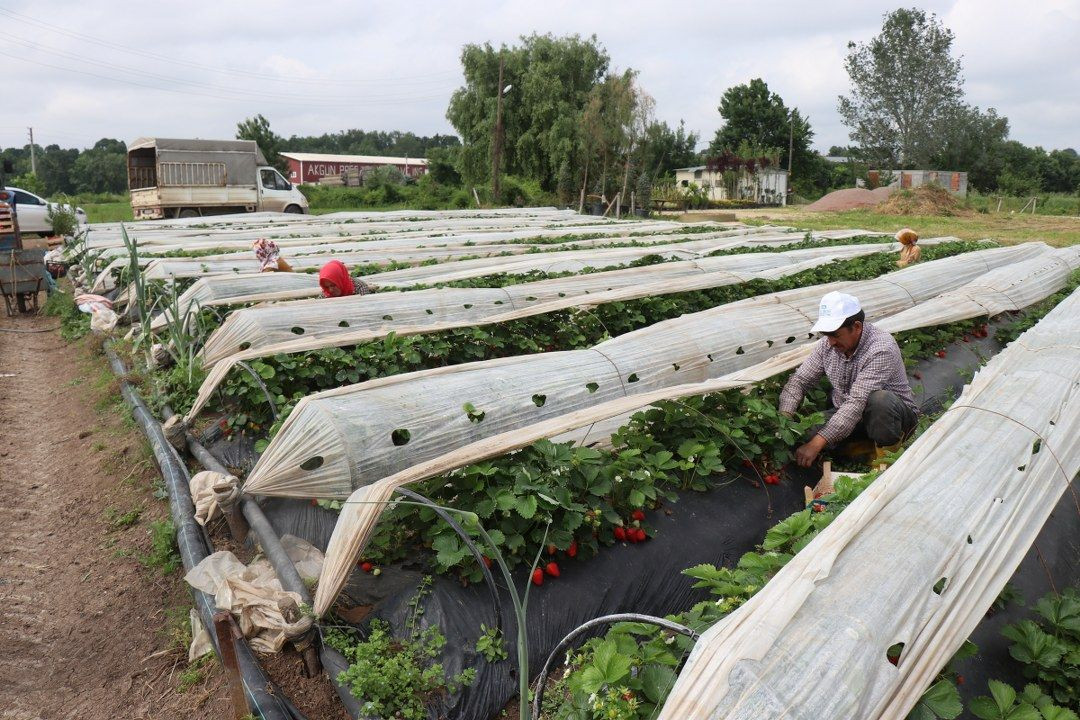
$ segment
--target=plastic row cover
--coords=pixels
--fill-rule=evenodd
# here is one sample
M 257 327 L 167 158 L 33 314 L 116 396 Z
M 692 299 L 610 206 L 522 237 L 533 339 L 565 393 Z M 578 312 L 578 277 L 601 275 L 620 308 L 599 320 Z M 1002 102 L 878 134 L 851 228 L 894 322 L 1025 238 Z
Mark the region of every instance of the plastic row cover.
M 756 365 L 710 381 L 675 386 L 611 401 L 465 445 L 444 455 L 412 466 L 380 481 L 354 491 L 343 509 L 328 548 L 326 562 L 315 600 L 316 613 L 321 615 L 329 609 L 374 530 L 384 503 L 389 500 L 395 488 L 445 473 L 462 466 L 511 452 L 542 438 L 555 438 L 571 430 L 629 414 L 657 401 L 716 392 L 755 383 L 795 367 L 804 360 L 813 348 L 811 343 L 784 352 Z M 962 320 L 976 315 L 960 315 L 949 320 Z M 1043 292 L 1048 295 L 1056 291 L 1058 287 L 1048 287 Z M 1041 282 L 1037 272 L 1029 280 L 1034 283 Z
M 834 259 L 897 250 L 898 243 L 819 248 L 783 253 L 752 253 L 684 261 L 512 285 L 501 288 L 447 288 L 265 304 L 233 311 L 206 341 L 202 354 L 204 368 L 235 352 L 275 346 L 274 352 L 287 352 L 328 347 L 350 342 L 347 337 L 339 343 L 337 336 L 352 336 L 361 331 L 393 331 L 452 322 L 479 322 L 489 317 L 534 308 L 540 312 L 550 312 L 546 305 L 563 299 L 562 307 L 571 307 L 614 290 L 628 288 L 631 292 L 618 297 L 623 300 L 649 295 L 659 292 L 680 292 L 684 289 L 667 281 L 705 275 L 715 276 L 715 283 L 699 286 L 710 287 L 743 281 L 741 277 L 730 273 L 754 273 L 781 267 L 799 267 L 807 261 L 828 262 Z M 296 345 L 294 351 L 276 347 L 291 341 Z
M 1063 492 L 1076 492 L 1070 485 L 1080 466 L 1080 295 L 1075 293 L 986 365 L 952 407 L 838 518 L 791 561 L 755 597 L 701 637 L 660 714 L 662 720 L 718 718 L 904 718 L 940 670 L 976 626 L 1019 564 Z M 904 645 L 895 668 L 886 657 L 886 650 L 898 642 Z
M 609 340 L 589 349 L 514 357 L 402 374 L 312 395 L 300 401 L 249 476 L 248 493 L 308 497 L 344 497 L 349 491 L 468 443 L 617 398 L 681 384 L 699 382 L 753 365 L 793 345 L 806 344 L 821 295 L 837 288 L 857 294 L 871 319 L 899 312 L 996 267 L 1049 251 L 1045 244 L 979 251 L 910 267 L 873 280 L 807 287 L 757 297 L 672 319 Z
M 431 333 L 453 329 L 500 323 L 578 306 L 582 307 L 643 297 L 711 288 L 756 280 L 771 280 L 832 261 L 836 256 L 824 256 L 757 272 L 712 271 L 671 279 L 626 286 L 612 290 L 532 304 L 520 310 L 490 314 L 495 305 L 507 305 L 495 289 L 474 289 L 465 291 L 443 290 L 419 291 L 408 295 L 420 295 L 424 300 L 422 307 L 444 299 L 448 293 L 467 292 L 468 303 L 440 304 L 444 312 L 437 313 L 429 309 L 417 321 L 414 307 L 406 307 L 406 312 L 387 302 L 396 296 L 379 295 L 379 301 L 362 308 L 367 317 L 389 310 L 396 314 L 382 317 L 399 321 L 366 330 L 358 330 L 347 326 L 349 320 L 338 321 L 345 324 L 339 334 L 322 334 L 310 339 L 299 339 L 252 347 L 230 355 L 214 363 L 202 384 L 187 417 L 189 421 L 199 413 L 216 389 L 238 363 L 260 357 L 308 351 L 322 348 L 354 345 L 383 338 L 391 332 L 401 335 Z M 229 325 L 230 336 L 218 336 L 218 344 L 236 341 L 233 332 L 244 332 L 254 337 L 250 327 Z M 757 257 L 764 254 L 730 256 L 702 261 Z M 875 251 L 875 245 L 859 245 L 858 249 L 864 254 Z M 457 314 L 457 319 L 447 321 L 445 317 L 427 317 L 445 314 Z M 305 325 L 296 325 L 292 333 L 303 335 Z M 208 360 L 218 360 L 219 353 L 206 355 Z M 431 320 L 436 324 L 417 324 Z M 208 353 L 218 349 L 207 347 Z

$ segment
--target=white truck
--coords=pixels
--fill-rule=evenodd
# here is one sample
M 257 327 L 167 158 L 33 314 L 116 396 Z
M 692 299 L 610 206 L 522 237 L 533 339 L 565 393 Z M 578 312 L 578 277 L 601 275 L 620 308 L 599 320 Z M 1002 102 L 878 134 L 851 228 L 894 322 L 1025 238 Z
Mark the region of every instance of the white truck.
M 268 166 L 264 156 L 254 141 L 151 138 L 139 138 L 128 146 L 127 161 L 130 196 L 135 219 L 188 218 L 211 215 L 262 211 L 296 213 L 308 213 L 308 199 L 272 167 Z

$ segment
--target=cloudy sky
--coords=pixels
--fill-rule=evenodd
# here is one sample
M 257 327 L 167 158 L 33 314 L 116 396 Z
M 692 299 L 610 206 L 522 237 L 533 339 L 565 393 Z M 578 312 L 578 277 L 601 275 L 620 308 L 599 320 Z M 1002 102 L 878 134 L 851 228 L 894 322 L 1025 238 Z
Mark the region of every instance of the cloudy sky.
M 173 2 L 0 0 L 0 65 L 6 102 L 0 102 L 0 147 L 25 145 L 27 126 L 33 126 L 37 143 L 84 148 L 103 136 L 128 140 L 145 135 L 216 138 L 232 137 L 238 120 L 262 112 L 279 135 L 314 134 L 350 128 L 411 131 L 421 134 L 454 132 L 444 117 L 449 96 L 461 83 L 459 55 L 464 43 L 511 43 L 528 32 L 597 35 L 617 67 L 638 69 L 642 85 L 655 97 L 657 117 L 676 124 L 680 119 L 707 140 L 721 123 L 716 107 L 725 88 L 760 76 L 789 103 L 809 115 L 819 150 L 848 140 L 834 106 L 849 85 L 841 64 L 848 40 L 865 41 L 879 31 L 883 14 L 899 5 L 871 0 L 741 2 L 713 0 L 591 2 L 556 0 L 541 2 L 366 2 L 353 0 Z M 937 13 L 956 34 L 955 52 L 962 55 L 969 103 L 996 109 L 1010 119 L 1013 139 L 1050 148 L 1080 147 L 1080 0 L 924 0 L 919 7 Z

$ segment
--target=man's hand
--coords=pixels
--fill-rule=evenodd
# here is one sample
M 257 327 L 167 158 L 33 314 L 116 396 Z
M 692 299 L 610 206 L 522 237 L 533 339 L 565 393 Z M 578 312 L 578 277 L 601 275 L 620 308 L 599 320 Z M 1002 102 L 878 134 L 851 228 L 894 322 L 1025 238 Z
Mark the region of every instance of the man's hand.
M 800 467 L 806 468 L 811 466 L 814 461 L 827 444 L 827 440 L 819 434 L 813 437 L 810 441 L 798 448 L 795 454 L 795 460 Z
M 794 419 L 795 415 L 794 412 L 780 410 L 782 411 L 779 411 L 781 415 L 789 419 Z

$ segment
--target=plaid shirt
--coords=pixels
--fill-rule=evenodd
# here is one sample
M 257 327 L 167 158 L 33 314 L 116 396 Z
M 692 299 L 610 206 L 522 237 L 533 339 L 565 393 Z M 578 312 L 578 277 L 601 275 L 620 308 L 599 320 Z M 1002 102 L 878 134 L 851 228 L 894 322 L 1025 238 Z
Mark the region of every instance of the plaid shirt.
M 849 359 L 829 345 L 827 338 L 822 338 L 807 359 L 787 382 L 780 396 L 779 409 L 783 412 L 795 412 L 808 390 L 825 374 L 832 385 L 831 399 L 836 411 L 824 426 L 818 431 L 831 445 L 849 436 L 861 420 L 868 398 L 872 392 L 882 389 L 893 392 L 917 414 L 918 409 L 908 382 L 899 347 L 891 335 L 865 321 L 859 344 Z

